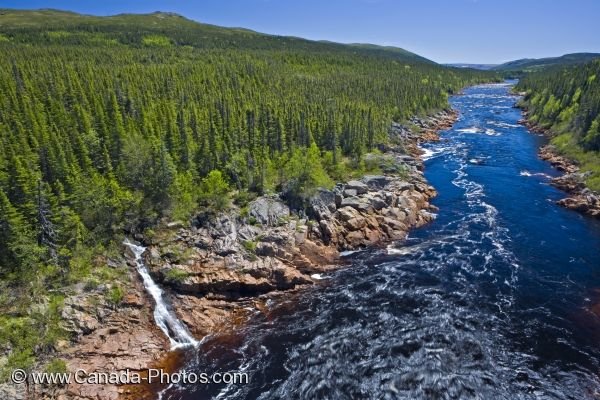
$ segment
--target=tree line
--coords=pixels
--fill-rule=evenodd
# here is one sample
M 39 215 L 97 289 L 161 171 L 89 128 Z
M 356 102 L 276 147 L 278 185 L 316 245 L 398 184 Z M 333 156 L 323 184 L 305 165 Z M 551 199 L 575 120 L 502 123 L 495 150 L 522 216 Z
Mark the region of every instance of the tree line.
M 570 132 L 581 146 L 586 150 L 593 151 L 600 151 L 600 60 L 585 64 L 563 68 L 556 68 L 540 72 L 528 74 L 520 80 L 517 89 L 528 91 L 525 101 L 531 120 L 547 128 L 551 128 L 557 132 Z
M 583 171 L 588 173 L 587 184 L 591 188 L 600 192 L 600 60 L 579 65 L 564 67 L 557 67 L 525 75 L 516 86 L 517 90 L 527 92 L 521 104 L 528 110 L 528 116 L 529 120 L 551 131 L 554 136 L 552 142 L 560 152 L 579 163 Z

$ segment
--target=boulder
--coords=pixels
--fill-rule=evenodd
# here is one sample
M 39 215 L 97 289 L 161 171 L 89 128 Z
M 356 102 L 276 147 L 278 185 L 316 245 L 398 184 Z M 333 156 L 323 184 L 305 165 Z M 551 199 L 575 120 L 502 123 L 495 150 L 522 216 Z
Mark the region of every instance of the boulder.
M 358 195 L 358 194 L 357 190 L 353 189 L 345 189 L 343 193 L 343 196 L 346 197 L 353 197 Z
M 297 245 L 304 243 L 307 238 L 308 228 L 305 224 L 302 224 L 297 226 L 294 236 L 294 243 Z
M 357 194 L 363 194 L 368 192 L 369 188 L 366 184 L 360 181 L 357 181 L 354 180 L 347 182 L 345 186 L 345 190 L 356 190 Z
M 407 226 L 403 223 L 399 221 L 389 218 L 385 217 L 383 221 L 383 224 L 388 226 L 394 230 L 406 231 L 407 230 Z
M 334 265 L 338 265 L 339 261 L 339 253 L 336 248 L 329 246 L 323 246 L 307 239 L 303 244 L 299 246 L 301 257 L 309 261 L 310 264 L 321 269 L 328 266 Z M 294 266 L 298 267 L 298 263 L 294 262 Z M 306 269 L 306 270 L 301 272 L 310 272 Z
M 336 194 L 332 191 L 324 189 L 318 189 L 317 193 L 309 199 L 309 214 L 317 220 L 321 220 L 330 218 L 331 214 L 336 211 Z
M 309 284 L 313 283 L 312 280 L 307 277 L 294 268 L 288 267 L 281 267 L 273 270 L 273 278 L 276 286 L 278 290 L 285 290 L 293 288 L 298 285 Z
M 349 249 L 350 248 L 351 249 L 358 248 L 364 245 L 365 239 L 364 233 L 361 231 L 355 231 L 348 233 L 345 237 Z
M 359 197 L 349 197 L 343 199 L 340 206 L 342 207 L 350 207 L 364 213 L 370 213 L 373 211 L 373 207 L 368 203 L 368 199 Z
M 276 251 L 275 246 L 273 243 L 263 242 L 259 242 L 261 243 L 258 243 L 255 250 L 255 254 L 259 256 L 268 256 L 273 257 L 276 255 Z
M 239 245 L 237 241 L 231 236 L 227 236 L 225 237 L 219 238 L 214 241 L 212 247 L 212 251 L 218 255 L 223 257 L 229 255 L 238 253 L 239 249 Z
M 357 209 L 361 206 L 362 202 L 361 203 L 361 198 L 355 196 L 353 197 L 347 197 L 343 199 L 341 205 L 340 203 L 340 208 L 350 207 L 356 209 Z
M 284 229 L 277 229 L 277 230 L 266 233 L 259 239 L 263 242 L 269 242 L 274 243 L 278 245 L 284 245 L 291 242 L 291 237 L 289 231 Z
M 367 229 L 369 228 L 365 229 L 365 236 L 366 244 L 371 245 L 378 243 L 381 239 L 381 233 L 376 229 Z
M 289 207 L 282 202 L 276 199 L 268 197 L 261 197 L 249 203 L 249 215 L 255 218 L 260 223 L 264 225 L 271 226 L 278 225 L 281 219 L 289 217 L 290 213 Z
M 337 219 L 338 219 L 343 222 L 345 222 L 349 221 L 349 220 L 360 216 L 360 213 L 355 209 L 351 207 L 347 206 L 341 208 L 337 210 L 336 215 Z
M 385 191 L 387 192 L 384 192 L 384 197 L 385 203 L 389 206 L 393 207 L 396 206 L 397 202 L 397 197 L 394 193 Z
M 367 222 L 365 218 L 361 216 L 356 217 L 352 218 L 345 223 L 345 226 L 348 230 L 353 231 L 360 230 L 366 226 Z
M 399 191 L 410 190 L 414 189 L 415 185 L 412 183 L 411 183 L 404 181 L 397 181 L 392 184 L 394 191 Z
M 386 176 L 380 175 L 367 175 L 362 178 L 362 182 L 366 184 L 370 189 L 379 190 L 383 189 L 389 183 L 392 181 L 392 178 Z
M 380 210 L 384 208 L 388 205 L 386 201 L 384 199 L 385 194 L 379 192 L 373 195 L 371 194 L 366 195 L 366 199 L 372 207 L 376 210 Z
M 366 218 L 368 226 L 372 229 L 378 229 L 379 227 L 379 222 L 375 216 L 369 216 Z
M 323 242 L 328 245 L 331 241 L 336 239 L 336 231 L 334 228 L 333 223 L 329 222 L 325 220 L 321 220 L 319 223 L 320 230 L 321 228 Z
M 394 207 L 386 210 L 384 214 L 385 216 L 396 220 L 402 222 L 407 219 L 407 214 L 403 211 L 398 208 Z
M 579 197 L 569 197 L 561 200 L 556 203 L 567 208 L 581 212 L 587 212 L 590 208 L 590 204 L 586 200 Z
M 412 199 L 406 196 L 400 196 L 398 199 L 398 206 L 406 210 L 414 210 L 418 207 L 417 206 L 416 202 Z

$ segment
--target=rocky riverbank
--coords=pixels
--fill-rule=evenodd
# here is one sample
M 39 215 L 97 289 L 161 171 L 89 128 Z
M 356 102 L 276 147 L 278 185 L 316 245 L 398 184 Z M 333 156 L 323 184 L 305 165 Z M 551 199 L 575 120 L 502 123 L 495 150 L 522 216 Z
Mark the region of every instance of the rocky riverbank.
M 554 145 L 549 144 L 541 147 L 538 154 L 540 158 L 547 161 L 553 166 L 564 174 L 558 177 L 551 179 L 551 184 L 560 189 L 568 193 L 568 197 L 561 199 L 556 203 L 562 206 L 591 216 L 596 218 L 600 218 L 600 195 L 591 191 L 585 184 L 587 174 L 580 171 L 578 165 L 574 161 L 562 156 Z M 527 119 L 527 111 L 524 111 L 524 119 L 518 121 L 530 130 L 530 131 L 543 134 L 551 138 L 552 132 L 533 123 Z
M 387 241 L 404 239 L 411 228 L 422 226 L 433 219 L 436 208 L 428 202 L 437 193 L 424 179 L 418 143 L 437 138 L 436 131 L 450 126 L 456 118 L 455 112 L 445 111 L 428 118 L 411 120 L 417 130 L 395 123 L 390 130 L 392 145 L 386 147 L 382 156 L 369 161 L 378 163 L 383 175 L 369 175 L 359 179 L 337 184 L 332 190 L 320 189 L 309 198 L 305 210 L 291 210 L 279 196 L 262 196 L 242 208 L 235 208 L 215 218 L 197 217 L 189 227 L 175 227 L 165 236 L 146 239 L 145 261 L 155 279 L 170 290 L 172 303 L 179 318 L 184 321 L 194 335 L 201 337 L 230 325 L 232 313 L 239 316 L 260 310 L 265 297 L 272 293 L 284 291 L 315 283 L 322 274 L 343 264 L 339 252 L 373 246 Z
M 381 173 L 337 184 L 333 189 L 320 189 L 310 196 L 304 210 L 293 210 L 278 196 L 261 196 L 243 207 L 234 207 L 218 216 L 198 215 L 189 223 L 172 222 L 156 229 L 154 233 L 135 237 L 148 248 L 143 257 L 154 280 L 162 286 L 176 314 L 196 337 L 227 331 L 246 320 L 250 314 L 263 311 L 268 298 L 318 282 L 323 274 L 344 264 L 341 252 L 404 239 L 410 229 L 424 225 L 434 219 L 436 208 L 428 202 L 437 193 L 424 179 L 419 143 L 437 139 L 437 131 L 451 126 L 458 116 L 455 111 L 443 111 L 429 117 L 411 119 L 407 125 L 393 124 L 390 130 L 390 144 L 381 148 L 382 154 L 370 155 L 369 162 L 378 164 Z M 117 306 L 106 300 L 109 287 L 79 288 L 74 295 L 66 299 L 63 314 L 66 329 L 72 333 L 73 342 L 61 343 L 57 356 L 64 360 L 69 371 L 83 369 L 89 372 L 140 371 L 149 367 L 178 368 L 178 360 L 169 349 L 169 342 L 153 322 L 153 300 L 147 295 L 136 271 L 133 257 L 129 254 L 123 259 L 106 262 L 125 265 L 131 284 Z M 70 399 L 153 399 L 157 387 L 71 384 L 63 387 L 31 387 L 29 396 L 23 386 L 6 388 L 11 398 Z

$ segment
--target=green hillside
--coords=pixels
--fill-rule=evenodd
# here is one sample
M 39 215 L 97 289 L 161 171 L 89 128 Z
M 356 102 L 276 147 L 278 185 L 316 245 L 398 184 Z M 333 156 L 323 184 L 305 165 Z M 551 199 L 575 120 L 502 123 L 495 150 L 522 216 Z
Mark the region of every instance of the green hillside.
M 575 53 L 571 54 L 566 54 L 562 56 L 536 59 L 522 59 L 509 62 L 493 67 L 492 70 L 501 71 L 515 71 L 532 72 L 555 66 L 564 66 L 576 64 L 582 64 L 598 58 L 600 58 L 600 53 Z
M 435 63 L 430 60 L 416 54 L 408 51 L 404 49 L 393 46 L 383 46 L 371 44 L 363 43 L 352 43 L 347 46 L 349 46 L 363 50 L 366 50 L 375 54 L 392 56 L 396 55 L 403 58 L 412 60 L 420 62 Z
M 28 11 L 0 9 L 0 30 L 6 39 L 19 43 L 50 44 L 54 43 L 71 44 L 93 44 L 99 41 L 134 46 L 143 44 L 143 38 L 148 35 L 159 34 L 168 37 L 170 44 L 205 49 L 223 48 L 248 50 L 253 49 L 285 50 L 290 49 L 317 52 L 332 52 L 358 55 L 388 57 L 404 61 L 427 62 L 431 61 L 403 49 L 365 44 L 356 44 L 348 45 L 324 41 L 312 41 L 294 37 L 264 34 L 241 28 L 227 28 L 196 22 L 174 13 L 158 12 L 143 15 L 133 14 L 123 14 L 105 17 L 91 16 L 56 10 L 44 10 Z M 60 37 L 61 31 L 70 32 Z
M 582 171 L 589 173 L 587 184 L 593 190 L 600 191 L 600 59 L 586 64 L 559 68 L 553 68 L 545 71 L 528 74 L 520 82 L 515 89 L 527 92 L 521 105 L 529 111 L 529 120 L 551 131 L 554 135 L 552 142 L 561 153 L 578 162 L 581 166 Z

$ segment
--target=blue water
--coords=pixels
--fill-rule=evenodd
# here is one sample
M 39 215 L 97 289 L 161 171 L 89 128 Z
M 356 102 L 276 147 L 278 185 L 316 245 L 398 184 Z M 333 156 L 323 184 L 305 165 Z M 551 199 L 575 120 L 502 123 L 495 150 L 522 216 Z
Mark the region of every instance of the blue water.
M 186 368 L 199 372 L 243 370 L 251 375 L 249 385 L 204 385 L 169 388 L 162 399 L 591 399 L 600 397 L 600 319 L 593 311 L 600 297 L 600 223 L 553 204 L 564 194 L 548 184 L 548 178 L 557 173 L 535 155 L 544 140 L 516 123 L 522 117 L 507 84 L 476 86 L 451 99 L 452 105 L 460 111 L 460 118 L 450 130 L 442 132 L 442 141 L 427 145 L 426 177 L 440 194 L 433 202 L 441 209 L 435 222 L 412 233 L 406 242 L 350 256 L 351 266 L 330 275 L 324 283 L 298 293 L 284 301 L 273 302 L 269 313 L 257 315 L 247 326 L 232 334 L 208 339 Z

